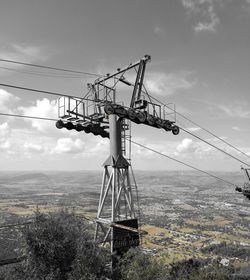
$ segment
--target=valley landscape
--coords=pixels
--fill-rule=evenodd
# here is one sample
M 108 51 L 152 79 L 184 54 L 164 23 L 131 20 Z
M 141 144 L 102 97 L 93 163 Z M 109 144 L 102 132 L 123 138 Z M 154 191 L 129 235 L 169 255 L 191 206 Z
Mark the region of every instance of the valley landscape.
M 237 268 L 246 268 L 250 266 L 250 201 L 225 183 L 209 177 L 203 176 L 196 172 L 182 171 L 151 171 L 135 171 L 135 175 L 139 192 L 141 215 L 140 221 L 143 232 L 142 247 L 145 253 L 160 256 L 168 264 L 182 260 L 186 260 L 191 258 L 209 260 L 222 260 Z M 91 171 L 84 171 L 80 172 L 0 172 L 0 260 L 18 257 L 21 253 L 20 243 L 22 224 L 32 222 L 35 211 L 44 212 L 53 212 L 62 209 L 67 209 L 87 218 L 91 225 L 95 217 L 98 205 L 99 194 L 102 175 L 101 172 Z M 245 181 L 241 173 L 217 172 L 216 175 L 236 184 L 242 185 Z

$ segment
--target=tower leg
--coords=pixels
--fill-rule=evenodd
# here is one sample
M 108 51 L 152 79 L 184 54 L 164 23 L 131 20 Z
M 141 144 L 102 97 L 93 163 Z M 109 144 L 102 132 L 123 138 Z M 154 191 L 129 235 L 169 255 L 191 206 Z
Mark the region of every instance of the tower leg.
M 101 188 L 97 214 L 96 223 L 95 239 L 96 243 L 100 243 L 105 244 L 109 243 L 112 257 L 112 269 L 114 269 L 116 261 L 115 260 L 117 256 L 120 256 L 130 248 L 139 244 L 138 222 L 135 207 L 134 196 L 132 192 L 131 180 L 129 171 L 130 165 L 127 160 L 123 157 L 121 141 L 121 121 L 114 115 L 109 115 L 110 133 L 110 155 L 104 164 L 104 168 Z

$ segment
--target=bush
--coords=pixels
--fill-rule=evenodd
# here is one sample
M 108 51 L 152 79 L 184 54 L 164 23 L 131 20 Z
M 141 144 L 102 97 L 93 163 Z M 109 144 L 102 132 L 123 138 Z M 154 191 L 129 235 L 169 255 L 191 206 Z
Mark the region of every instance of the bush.
M 153 280 L 164 279 L 162 278 L 166 273 L 166 269 L 162 262 L 156 257 L 151 256 L 143 254 L 141 250 L 138 248 L 136 249 L 132 249 L 127 252 L 119 262 L 119 267 L 120 279 L 127 280 Z
M 89 225 L 85 224 L 81 219 L 72 214 L 62 211 L 58 213 L 44 214 L 36 213 L 35 222 L 27 227 L 23 232 L 24 241 L 26 245 L 25 253 L 28 259 L 20 265 L 13 268 L 11 277 L 6 273 L 5 279 L 32 280 L 85 280 L 100 279 L 104 273 L 105 261 L 105 253 L 98 248 L 95 248 L 92 241 L 93 236 L 89 231 Z
M 232 279 L 233 269 L 231 268 L 220 266 L 217 262 L 215 263 L 211 263 L 209 264 L 204 261 L 198 260 L 191 259 L 183 261 L 173 264 L 171 269 L 170 271 L 170 275 L 169 280 L 228 280 Z

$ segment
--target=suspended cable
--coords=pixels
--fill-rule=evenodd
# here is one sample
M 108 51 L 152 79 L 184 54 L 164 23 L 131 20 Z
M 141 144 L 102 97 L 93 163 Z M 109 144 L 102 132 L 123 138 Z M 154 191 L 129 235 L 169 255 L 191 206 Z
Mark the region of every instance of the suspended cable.
M 208 133 L 217 139 L 223 142 L 229 146 L 237 151 L 250 159 L 250 156 L 244 152 L 242 151 L 238 148 L 234 146 L 227 141 L 226 141 L 222 138 L 216 135 L 212 132 L 208 130 L 196 123 L 190 120 L 190 119 L 179 113 L 176 113 L 193 124 L 197 126 L 201 129 Z
M 1 84 L 0 82 L 0 86 L 3 86 L 17 89 L 21 90 L 25 90 L 35 92 L 48 94 L 53 95 L 67 97 L 65 96 L 77 98 L 82 99 L 79 97 L 67 95 L 64 95 L 59 93 L 47 91 L 42 90 L 34 89 L 23 87 L 13 85 L 5 84 Z M 189 134 L 193 136 L 211 146 L 227 155 L 236 160 L 248 166 L 250 166 L 250 164 L 248 164 L 244 162 L 236 157 L 228 153 L 214 145 L 205 140 L 200 137 L 181 127 L 180 128 L 180 129 Z M 92 101 L 94 100 L 88 99 L 84 99 L 87 100 Z M 17 114 L 16 116 L 18 116 Z
M 220 151 L 234 159 L 248 166 L 250 166 L 250 164 L 247 163 L 241 160 L 225 151 L 218 147 L 205 140 L 197 135 L 179 126 L 180 129 L 196 138 L 211 146 L 216 149 Z M 145 93 L 150 97 L 158 102 L 162 105 L 166 106 L 167 107 L 178 114 L 182 116 L 184 115 L 180 114 L 170 107 L 160 101 L 152 96 L 148 94 L 148 93 L 144 85 L 143 86 L 146 91 Z M 228 145 L 230 146 L 240 151 L 240 150 L 236 148 L 230 144 Z M 220 139 L 222 138 L 220 138 L 216 136 L 216 138 Z M 241 153 L 245 154 L 244 152 Z M 201 126 L 200 128 L 202 129 Z M 248 155 L 247 156 L 250 158 Z
M 61 94 L 59 93 L 47 91 L 42 90 L 34 89 L 23 87 L 13 85 L 5 84 L 0 83 L 0 86 L 4 86 L 6 87 L 13 88 L 21 90 L 25 90 L 34 92 L 43 93 L 51 95 L 53 95 L 65 97 L 70 97 L 82 99 L 82 98 L 74 96 Z M 214 145 L 205 140 L 191 132 L 181 127 L 180 128 L 180 129 L 198 139 L 202 141 L 220 151 L 234 159 L 248 166 L 250 166 L 250 164 L 247 163 L 228 153 Z M 85 100 L 94 101 L 91 99 L 86 99 L 85 97 Z
M 55 121 L 59 120 L 57 119 L 43 117 L 39 117 L 26 115 L 14 114 L 4 113 L 0 113 L 1 116 L 15 117 L 22 118 L 34 119 L 41 120 Z
M 234 159 L 248 166 L 250 166 L 250 165 L 244 162 L 232 155 L 221 149 L 205 140 L 198 136 L 192 133 L 181 127 L 180 128 L 180 129 L 193 136 L 209 145 L 220 151 Z M 66 96 L 56 93 L 49 92 L 37 90 L 32 89 L 28 89 L 37 92 L 37 91 L 39 92 L 56 95 L 62 96 Z M 26 117 L 21 115 L 8 114 L 0 113 L 0 115 L 11 116 L 22 117 Z M 52 119 L 42 118 L 30 116 L 25 116 L 28 118 L 33 118 L 44 119 L 56 121 L 56 119 Z M 27 88 L 22 88 L 14 86 L 10 86 L 12 87 L 20 89 L 25 89 Z M 2 85 L 1 83 L 0 86 Z M 78 96 L 77 98 L 79 98 Z
M 53 70 L 66 72 L 73 73 L 88 75 L 99 77 L 102 76 L 94 73 L 93 73 L 81 71 L 72 70 L 70 69 L 60 68 L 52 66 L 48 66 L 35 64 L 27 63 L 13 60 L 1 59 L 0 57 L 0 61 L 10 63 L 21 65 L 23 65 L 33 67 L 48 69 Z
M 41 90 L 30 88 L 17 86 L 15 85 L 6 84 L 0 83 L 0 86 L 9 87 L 7 88 L 12 88 L 20 90 L 30 91 L 33 92 L 42 93 L 52 95 L 64 97 L 71 97 L 79 99 L 83 99 L 80 97 L 71 95 L 63 94 L 55 92 Z M 92 101 L 94 100 L 90 99 L 85 98 L 86 101 Z
M 225 151 L 211 143 L 203 139 L 197 135 L 181 127 L 179 127 L 181 130 L 189 134 L 198 139 L 211 146 L 227 155 L 236 160 L 248 166 L 250 166 L 250 164 L 247 163 L 241 160 Z
M 234 187 L 236 187 L 236 185 L 226 180 L 219 177 L 208 172 L 193 166 L 189 164 L 174 158 L 167 155 L 161 152 L 155 150 L 149 147 L 142 144 L 136 142 L 130 139 L 131 140 L 126 140 L 129 141 L 135 145 L 139 146 L 145 149 L 149 150 L 153 152 L 169 159 L 176 162 L 186 166 L 197 171 L 202 173 L 219 180 Z M 27 118 L 43 120 L 56 121 L 56 119 L 47 118 L 41 117 L 37 117 L 25 115 L 18 115 L 14 114 L 0 113 L 0 115 L 7 116 L 17 117 L 22 118 Z
M 179 160 L 173 158 L 167 155 L 157 151 L 142 144 L 136 142 L 132 140 L 127 140 L 134 144 L 142 147 L 160 155 L 170 159 L 186 166 L 191 168 L 195 170 L 203 173 L 209 176 L 211 176 L 215 178 L 231 185 L 236 186 L 230 182 L 220 178 L 219 177 L 202 170 L 195 167 Z M 37 117 L 25 115 L 21 115 L 4 113 L 0 113 L 0 115 L 7 116 L 23 118 L 27 118 L 43 120 L 56 121 L 57 121 L 57 119 L 41 117 Z
M 86 72 L 73 70 L 69 69 L 59 68 L 51 66 L 47 66 L 35 64 L 28 63 L 17 61 L 4 59 L 0 59 L 0 61 L 5 62 L 16 64 L 24 65 L 34 67 L 49 69 L 59 71 L 69 72 L 74 73 L 90 75 L 99 77 L 102 76 L 97 74 Z M 161 104 L 174 111 L 178 115 L 179 115 L 193 124 L 197 126 L 211 135 L 216 138 L 228 145 L 242 154 L 250 158 L 250 156 L 245 153 L 236 147 L 229 143 L 223 139 L 219 137 L 210 131 L 204 128 L 198 124 L 194 122 L 180 113 L 168 106 L 149 94 L 146 89 L 144 85 L 143 84 L 144 89 L 149 97 L 155 100 Z M 3 67 L 0 68 L 7 69 L 9 68 Z M 49 92 L 45 92 L 43 93 L 47 93 Z M 2 86 L 4 86 L 3 83 Z M 250 166 L 250 165 L 246 164 L 249 166 Z
M 223 182 L 233 186 L 235 187 L 235 184 L 232 183 L 219 177 L 208 172 L 195 167 L 189 164 L 176 159 L 169 156 L 153 149 L 149 147 L 142 144 L 136 142 L 132 140 L 127 140 L 130 141 L 135 145 L 139 146 L 143 148 L 151 151 L 162 156 L 179 163 L 188 167 L 195 170 L 205 174 L 209 176 L 217 179 Z
M 250 156 L 236 147 L 215 134 L 207 129 L 206 129 L 190 119 L 182 114 L 178 112 L 172 108 L 162 102 L 148 93 L 145 87 L 143 88 L 146 90 L 146 94 L 156 101 L 160 103 L 162 105 L 166 107 L 174 112 L 178 115 L 185 119 L 199 128 L 203 130 L 211 135 L 217 139 L 223 142 L 232 148 L 236 150 L 242 154 L 250 159 Z
M 46 77 L 64 78 L 75 78 L 82 79 L 82 76 L 71 76 L 51 74 L 46 73 L 42 72 L 33 72 L 17 69 L 5 67 L 1 67 L 0 65 L 0 69 L 9 70 L 7 71 L 12 71 L 24 74 L 31 75 Z
M 151 102 L 152 102 L 151 99 L 155 100 L 156 101 L 162 105 L 168 108 L 185 119 L 189 121 L 193 124 L 197 126 L 211 135 L 215 137 L 223 142 L 236 150 L 249 158 L 250 158 L 250 156 L 245 153 L 239 149 L 234 146 L 223 139 L 217 136 L 213 133 L 194 122 L 180 113 L 179 113 L 174 109 L 168 106 L 161 101 L 154 97 L 149 94 L 144 84 L 143 85 L 144 91 L 143 91 L 148 97 L 150 101 Z M 241 160 L 216 146 L 205 140 L 193 133 L 179 126 L 180 128 L 181 129 L 187 133 L 211 146 L 216 149 L 244 164 L 248 166 L 250 166 L 250 165 L 242 161 Z M 137 73 L 136 69 L 135 70 Z
M 195 134 L 179 126 L 180 129 L 198 139 L 202 141 L 216 149 L 220 151 L 234 159 L 248 166 L 250 166 L 250 164 L 248 164 L 244 162 L 236 157 L 232 155 L 207 141 Z M 180 115 L 194 124 L 198 126 L 202 129 L 203 129 L 203 128 L 193 122 L 187 118 L 183 115 L 179 113 L 175 110 L 165 104 L 159 100 L 152 96 L 148 93 L 146 87 L 143 85 L 145 92 L 148 96 L 150 99 L 150 97 L 161 104 L 162 105 L 170 109 L 175 112 L 176 112 L 176 114 Z M 210 133 L 209 131 L 204 129 L 204 130 L 226 143 L 227 143 L 227 142 L 222 139 L 214 134 Z M 228 143 L 230 145 L 228 146 L 230 146 L 239 151 L 240 151 L 239 149 Z M 248 158 L 250 158 L 248 155 L 241 151 L 245 156 L 246 154 Z

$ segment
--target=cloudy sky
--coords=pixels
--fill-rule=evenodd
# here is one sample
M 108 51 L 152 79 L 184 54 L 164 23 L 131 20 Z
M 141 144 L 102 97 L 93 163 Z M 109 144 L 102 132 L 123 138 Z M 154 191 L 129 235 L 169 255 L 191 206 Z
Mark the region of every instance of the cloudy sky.
M 250 155 L 250 92 L 250 0 L 242 0 L 89 0 L 0 0 L 0 58 L 60 67 L 101 74 L 108 73 L 135 61 L 147 54 L 152 55 L 152 61 L 147 65 L 146 86 L 150 93 L 164 102 L 176 104 L 177 111 Z M 108 155 L 108 140 L 86 134 L 56 129 L 53 122 L 47 121 L 27 120 L 0 116 L 0 170 L 73 170 L 92 169 L 99 170 Z M 177 136 L 152 128 L 133 124 L 132 131 L 133 139 L 177 159 L 206 170 L 226 170 L 239 171 L 240 163 L 228 157 L 199 140 L 184 132 Z M 48 71 L 0 62 L 0 83 L 22 86 L 81 96 L 87 92 L 86 84 L 93 81 L 93 76 Z M 57 108 L 56 99 L 50 96 L 0 87 L 0 112 L 57 118 Z M 137 147 L 133 147 L 133 165 L 135 169 L 185 169 L 183 166 Z M 176 121 L 182 126 L 245 162 L 249 163 L 249 159 L 180 117 Z M 123 93 L 130 97 L 131 89 Z

